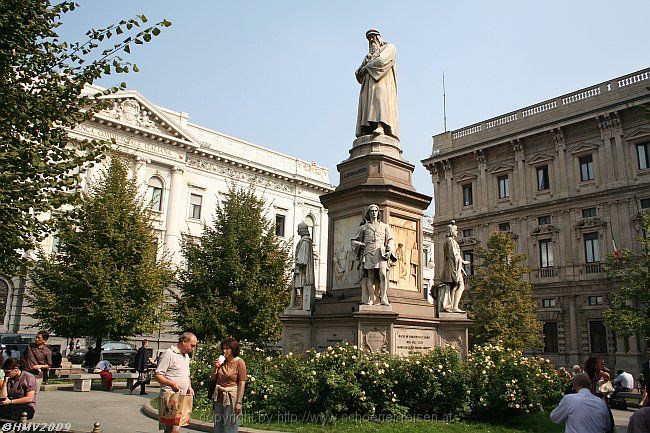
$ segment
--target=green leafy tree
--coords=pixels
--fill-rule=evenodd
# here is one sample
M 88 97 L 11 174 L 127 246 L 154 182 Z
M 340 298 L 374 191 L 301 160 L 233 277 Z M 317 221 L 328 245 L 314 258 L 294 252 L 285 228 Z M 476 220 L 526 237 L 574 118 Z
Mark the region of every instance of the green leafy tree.
M 618 283 L 611 291 L 609 295 L 609 309 L 604 312 L 604 316 L 609 327 L 620 336 L 627 337 L 635 334 L 644 335 L 647 339 L 650 334 L 650 237 L 650 215 L 646 212 L 641 212 L 640 217 L 645 236 L 639 239 L 640 248 L 637 250 L 621 249 L 618 255 L 612 254 L 608 255 L 605 268 L 608 275 Z
M 100 141 L 83 141 L 70 145 L 67 131 L 87 120 L 106 106 L 99 97 L 118 91 L 118 86 L 97 94 L 82 91 L 85 86 L 108 74 L 137 71 L 137 66 L 121 59 L 120 54 L 129 53 L 131 45 L 148 42 L 170 23 L 165 20 L 146 28 L 141 27 L 148 19 L 143 15 L 100 29 L 92 29 L 86 33 L 87 40 L 70 44 L 61 40 L 57 32 L 64 15 L 75 9 L 76 3 L 66 1 L 53 5 L 47 0 L 2 0 L 0 4 L 0 237 L 0 273 L 13 276 L 25 262 L 24 252 L 30 250 L 53 229 L 56 218 L 44 219 L 42 215 L 58 210 L 54 215 L 58 218 L 69 217 L 68 213 L 60 211 L 64 205 L 76 204 L 79 199 L 78 186 L 80 173 L 90 164 L 100 159 L 107 145 Z M 123 39 L 112 45 L 118 35 Z
M 43 326 L 61 336 L 95 336 L 99 348 L 104 337 L 116 338 L 154 332 L 165 318 L 160 309 L 166 298 L 166 290 L 174 280 L 174 272 L 168 260 L 158 258 L 156 240 L 149 213 L 138 194 L 135 180 L 127 176 L 127 163 L 114 156 L 101 181 L 90 187 L 89 195 L 84 195 L 77 211 L 77 221 L 63 221 L 60 225 L 60 245 L 57 253 L 48 255 L 41 251 L 29 275 L 32 285 L 28 296 L 34 309 L 33 317 Z
M 264 201 L 256 196 L 253 189 L 236 189 L 233 184 L 229 189 L 227 200 L 216 209 L 213 225 L 204 224 L 203 235 L 199 241 L 185 240 L 183 247 L 187 270 L 181 274 L 178 297 L 174 308 L 176 324 L 182 329 L 192 330 L 202 340 L 217 341 L 227 336 L 259 343 L 277 341 L 281 333 L 279 315 L 288 304 L 289 298 L 288 288 L 291 263 L 287 246 L 275 235 L 274 226 L 265 218 Z
M 472 312 L 471 317 L 474 321 L 471 329 L 476 343 L 481 344 L 485 343 L 500 344 L 508 348 L 519 350 L 538 348 L 542 347 L 542 323 L 537 319 L 535 303 L 531 295 L 532 291 L 531 284 L 523 279 L 523 275 L 530 270 L 523 264 L 527 257 L 522 254 L 515 254 L 515 242 L 507 233 L 497 232 L 490 236 L 486 249 L 479 249 L 476 254 L 480 261 L 476 268 L 476 275 L 471 286 L 472 300 Z

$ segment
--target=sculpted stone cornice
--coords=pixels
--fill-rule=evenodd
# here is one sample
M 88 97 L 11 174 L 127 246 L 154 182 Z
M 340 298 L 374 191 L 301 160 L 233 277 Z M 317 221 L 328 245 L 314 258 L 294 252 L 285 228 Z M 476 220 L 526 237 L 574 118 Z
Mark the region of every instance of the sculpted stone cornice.
M 576 229 L 580 229 L 597 228 L 606 227 L 607 223 L 599 217 L 592 217 L 588 218 L 584 218 L 578 222 L 575 226 Z
M 225 161 L 223 158 L 217 157 L 217 161 L 207 159 L 195 156 L 188 156 L 187 161 L 187 166 L 219 174 L 229 179 L 243 181 L 258 186 L 271 188 L 280 191 L 293 194 L 295 191 L 295 186 L 289 184 L 295 181 L 287 177 L 282 177 L 272 172 L 261 170 L 233 162 Z M 247 169 L 252 171 L 247 173 Z
M 552 235 L 559 233 L 560 230 L 553 225 L 551 224 L 546 224 L 544 225 L 538 226 L 534 228 L 531 232 L 531 236 L 535 236 Z
M 474 237 L 469 237 L 465 238 L 463 237 L 458 240 L 459 247 L 460 246 L 474 246 L 479 244 L 479 240 Z

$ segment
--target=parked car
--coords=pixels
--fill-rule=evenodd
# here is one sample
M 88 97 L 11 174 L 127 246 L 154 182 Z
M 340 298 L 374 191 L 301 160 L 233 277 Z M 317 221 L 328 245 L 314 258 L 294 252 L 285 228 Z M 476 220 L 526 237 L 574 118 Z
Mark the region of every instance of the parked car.
M 115 342 L 109 341 L 102 344 L 102 359 L 107 360 L 114 365 L 118 365 L 127 366 L 134 361 L 137 350 L 133 344 L 126 342 Z M 68 360 L 74 364 L 81 364 L 86 353 L 87 353 L 87 349 L 77 349 L 68 354 Z

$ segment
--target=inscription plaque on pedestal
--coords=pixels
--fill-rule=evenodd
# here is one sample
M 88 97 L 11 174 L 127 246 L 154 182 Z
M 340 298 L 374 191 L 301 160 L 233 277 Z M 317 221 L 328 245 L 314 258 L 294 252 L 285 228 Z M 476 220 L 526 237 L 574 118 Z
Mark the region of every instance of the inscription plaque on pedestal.
M 408 354 L 429 352 L 435 346 L 434 333 L 430 330 L 410 328 L 395 328 L 395 353 L 404 355 Z

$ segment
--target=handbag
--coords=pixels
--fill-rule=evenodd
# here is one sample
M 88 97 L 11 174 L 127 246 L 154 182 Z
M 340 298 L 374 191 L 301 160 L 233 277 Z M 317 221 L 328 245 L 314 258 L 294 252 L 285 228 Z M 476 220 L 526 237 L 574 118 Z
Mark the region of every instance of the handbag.
M 189 425 L 192 410 L 193 400 L 192 396 L 183 394 L 179 392 L 175 393 L 166 391 L 161 396 L 159 408 L 159 420 L 162 425 L 180 426 L 181 427 Z

